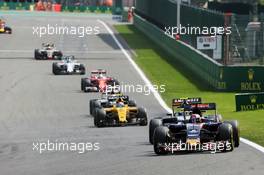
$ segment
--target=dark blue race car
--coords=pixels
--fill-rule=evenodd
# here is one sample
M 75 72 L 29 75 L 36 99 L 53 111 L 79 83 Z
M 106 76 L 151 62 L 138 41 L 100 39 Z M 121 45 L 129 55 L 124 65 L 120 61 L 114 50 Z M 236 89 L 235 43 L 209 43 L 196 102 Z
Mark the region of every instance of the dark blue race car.
M 234 148 L 239 146 L 239 128 L 237 120 L 231 121 L 222 121 L 221 115 L 217 114 L 216 107 L 216 103 L 202 103 L 201 98 L 187 98 L 185 99 L 173 99 L 172 105 L 173 113 L 168 117 L 151 119 L 149 127 L 149 141 L 153 144 L 155 153 L 158 154 L 166 154 L 170 152 L 183 151 L 232 151 Z

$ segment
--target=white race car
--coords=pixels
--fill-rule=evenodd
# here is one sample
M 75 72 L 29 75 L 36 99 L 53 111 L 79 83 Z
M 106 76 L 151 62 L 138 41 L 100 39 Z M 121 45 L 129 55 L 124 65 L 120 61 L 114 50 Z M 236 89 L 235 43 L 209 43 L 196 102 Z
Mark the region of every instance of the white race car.
M 84 75 L 85 73 L 85 66 L 83 64 L 79 63 L 75 60 L 74 61 L 74 56 L 64 56 L 63 58 L 62 56 L 62 61 L 53 63 L 52 68 L 53 74 L 56 75 L 64 75 L 77 74 Z
M 34 56 L 36 60 L 43 60 L 54 59 L 59 60 L 61 59 L 63 55 L 61 51 L 56 49 L 54 45 L 54 44 L 43 43 L 41 49 L 35 49 Z

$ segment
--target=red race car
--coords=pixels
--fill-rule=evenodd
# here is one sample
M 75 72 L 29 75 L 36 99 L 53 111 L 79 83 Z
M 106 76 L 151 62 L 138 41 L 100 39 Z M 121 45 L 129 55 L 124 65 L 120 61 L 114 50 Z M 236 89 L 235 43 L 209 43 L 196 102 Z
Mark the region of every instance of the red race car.
M 98 69 L 91 72 L 91 74 L 90 78 L 82 78 L 81 81 L 81 90 L 85 92 L 104 92 L 108 89 L 106 88 L 113 86 L 111 87 L 118 86 L 119 84 L 119 83 L 115 78 L 109 77 L 106 75 L 106 71 L 102 69 Z

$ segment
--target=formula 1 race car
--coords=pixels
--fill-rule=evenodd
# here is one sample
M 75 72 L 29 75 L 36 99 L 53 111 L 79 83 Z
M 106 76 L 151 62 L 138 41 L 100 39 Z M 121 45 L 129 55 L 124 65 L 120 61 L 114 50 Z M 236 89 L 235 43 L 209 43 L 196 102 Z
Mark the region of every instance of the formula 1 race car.
M 98 69 L 91 72 L 91 74 L 90 78 L 82 78 L 81 81 L 81 90 L 85 92 L 105 92 L 108 86 L 115 86 L 119 85 L 119 82 L 115 79 L 111 77 L 106 76 L 106 71 L 102 69 Z
M 146 126 L 148 122 L 146 110 L 145 109 L 141 107 L 137 107 L 134 101 L 129 100 L 129 96 L 120 95 L 116 95 L 118 96 L 108 96 L 106 102 L 98 102 L 100 103 L 95 102 L 94 123 L 94 125 L 98 127 L 111 126 L 116 126 L 135 125 Z
M 202 103 L 202 99 L 200 97 L 196 98 L 185 98 L 173 99 L 172 106 L 172 114 L 168 114 L 168 115 L 169 116 L 165 117 L 154 118 L 150 120 L 149 129 L 149 141 L 152 145 L 153 143 L 153 138 L 154 130 L 159 126 L 163 125 L 163 120 L 167 123 L 177 121 L 178 116 L 180 118 L 184 117 L 183 116 L 183 112 L 186 117 L 187 117 L 191 115 L 192 111 L 189 107 L 189 105 L 198 104 Z
M 154 150 L 156 154 L 166 154 L 172 151 L 178 151 L 182 150 L 189 151 L 203 151 L 204 149 L 196 149 L 206 147 L 209 152 L 210 145 L 217 145 L 217 150 L 223 152 L 232 151 L 234 148 L 239 146 L 239 127 L 237 121 L 222 121 L 222 117 L 216 113 L 216 103 L 204 103 L 188 104 L 187 99 L 182 102 L 183 112 L 174 114 L 170 117 L 159 119 L 153 119 L 151 128 L 154 122 L 156 126 L 154 130 L 153 137 L 153 144 Z M 180 99 L 173 99 L 173 106 L 177 105 L 178 107 Z M 205 112 L 208 112 L 213 110 L 213 114 L 205 114 Z M 183 145 L 186 148 L 182 149 Z
M 84 75 L 85 73 L 85 67 L 84 65 L 79 63 L 75 60 L 74 61 L 74 56 L 64 56 L 60 62 L 54 62 L 52 65 L 52 71 L 54 75 L 62 75 L 77 74 Z
M 35 49 L 34 54 L 34 58 L 37 60 L 45 60 L 52 59 L 61 60 L 63 55 L 61 51 L 56 49 L 54 45 L 54 44 L 43 43 L 41 49 Z
M 99 99 L 91 99 L 89 103 L 90 109 L 90 115 L 94 116 L 95 114 L 95 109 L 98 108 L 105 107 L 109 104 L 115 104 L 116 102 L 115 98 L 107 98 L 110 96 L 114 97 L 123 96 L 123 95 L 118 88 L 111 88 L 109 89 L 108 89 L 104 92 L 101 94 L 101 98 Z M 136 106 L 135 102 L 131 100 L 129 102 L 130 106 Z
M 10 27 L 6 26 L 6 24 L 4 18 L 0 17 L 0 33 L 3 33 L 12 34 L 12 29 Z

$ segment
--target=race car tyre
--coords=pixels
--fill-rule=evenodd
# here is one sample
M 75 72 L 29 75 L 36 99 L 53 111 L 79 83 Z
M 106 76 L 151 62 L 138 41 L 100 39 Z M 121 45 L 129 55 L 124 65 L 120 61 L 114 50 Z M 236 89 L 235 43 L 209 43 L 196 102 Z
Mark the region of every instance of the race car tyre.
M 61 60 L 61 59 L 63 55 L 61 51 L 55 51 L 52 56 L 53 59 Z
M 92 87 L 92 85 L 91 84 L 86 82 L 84 92 L 92 92 L 92 90 L 90 89 L 86 89 L 86 87 Z
M 86 83 L 86 78 L 82 78 L 81 81 L 81 90 L 84 91 L 85 91 Z
M 37 49 L 35 49 L 34 53 L 34 57 L 36 60 L 40 59 L 40 57 L 39 50 Z
M 80 64 L 80 73 L 81 75 L 85 75 L 85 66 L 82 64 Z
M 93 115 L 94 114 L 93 110 L 94 112 L 94 107 L 95 105 L 94 104 L 97 99 L 92 99 L 92 101 L 91 99 L 89 103 L 90 111 L 90 115 Z
M 237 120 L 232 120 L 234 121 L 226 121 L 223 123 L 228 123 L 232 125 L 233 131 L 234 146 L 235 147 L 239 147 L 240 141 L 240 131 L 239 124 Z
M 140 126 L 146 126 L 148 123 L 147 114 L 145 109 L 140 107 L 139 109 L 138 107 L 138 112 L 137 116 L 140 120 Z
M 158 145 L 163 145 L 167 143 L 167 134 L 169 130 L 168 128 L 163 126 L 160 126 L 158 127 L 154 130 L 153 141 L 154 152 L 159 155 L 164 155 L 169 153 L 164 149 L 159 147 L 161 146 Z
M 233 151 L 234 147 L 233 130 L 232 125 L 228 123 L 223 123 L 219 126 L 218 131 L 218 141 L 223 141 L 225 145 L 223 149 L 219 151 L 226 152 Z
M 91 84 L 89 79 L 83 78 L 82 82 L 83 84 L 82 85 L 84 89 L 83 91 L 86 92 L 90 92 L 91 90 L 90 89 L 86 89 L 86 87 L 93 87 L 93 85 Z
M 35 49 L 35 53 L 34 56 L 35 54 L 35 59 L 38 60 L 44 60 L 48 59 L 47 52 L 45 51 L 40 51 L 39 49 Z
M 58 75 L 59 73 L 59 69 L 56 63 L 53 63 L 52 66 L 52 71 L 54 75 Z
M 94 125 L 98 127 L 102 127 L 104 126 L 104 122 L 106 115 L 106 113 L 103 109 L 97 108 L 95 110 L 96 115 L 95 113 L 94 120 Z
M 10 27 L 6 27 L 4 28 L 5 32 L 5 33 L 12 34 L 12 29 Z
M 42 51 L 41 53 L 40 51 L 40 58 L 39 59 L 47 60 L 48 58 L 48 53 L 46 51 Z
M 90 111 L 93 113 L 90 113 L 94 116 L 97 115 L 95 114 L 96 110 L 97 109 L 102 109 L 102 107 L 100 103 L 100 101 L 99 103 L 96 99 L 93 103 L 93 108 L 92 109 L 94 110 Z
M 101 102 L 95 101 L 94 103 L 94 107 L 97 108 L 102 108 L 101 104 L 99 103 Z
M 154 132 L 157 127 L 162 126 L 162 120 L 160 119 L 151 119 L 149 125 L 149 141 L 152 145 L 153 143 L 153 136 Z
M 119 86 L 120 84 L 118 80 L 114 79 L 113 79 L 109 85 L 114 87 L 115 86 Z
M 136 107 L 136 102 L 133 100 L 129 100 L 128 105 L 130 107 Z

